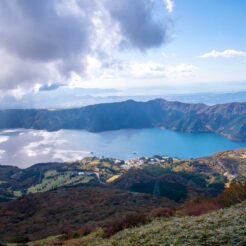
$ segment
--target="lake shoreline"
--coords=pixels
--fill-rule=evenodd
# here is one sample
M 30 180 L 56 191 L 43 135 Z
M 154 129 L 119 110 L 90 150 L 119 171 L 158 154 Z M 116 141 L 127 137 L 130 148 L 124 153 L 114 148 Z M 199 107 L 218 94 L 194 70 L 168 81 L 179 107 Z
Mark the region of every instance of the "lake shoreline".
M 238 149 L 246 147 L 246 142 L 238 142 L 229 140 L 219 135 L 211 133 L 196 133 L 178 132 L 161 128 L 147 128 L 143 129 L 130 129 L 124 130 L 106 131 L 98 133 L 94 133 L 83 130 L 62 130 L 51 132 L 43 130 L 25 129 L 7 129 L 0 131 L 0 164 L 22 167 L 27 167 L 37 163 L 73 161 L 81 159 L 87 156 L 102 156 L 126 160 L 145 156 L 150 157 L 156 155 L 162 155 L 180 158 L 197 158 L 207 156 L 221 151 Z

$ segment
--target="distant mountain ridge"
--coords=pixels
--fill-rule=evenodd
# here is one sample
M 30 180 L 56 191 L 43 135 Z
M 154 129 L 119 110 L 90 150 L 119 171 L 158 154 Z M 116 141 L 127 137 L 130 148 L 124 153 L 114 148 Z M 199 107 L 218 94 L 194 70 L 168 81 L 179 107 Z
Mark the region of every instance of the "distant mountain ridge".
M 146 102 L 138 102 L 131 100 L 122 102 L 99 104 L 72 109 L 55 110 L 31 109 L 23 110 L 19 109 L 7 110 L 0 110 L 0 129 L 19 128 L 41 129 L 51 131 L 62 129 L 82 129 L 93 132 L 97 132 L 124 129 L 136 129 L 162 127 L 176 131 L 189 132 L 208 132 L 220 134 L 230 139 L 238 141 L 246 141 L 246 102 L 238 103 L 218 104 L 213 106 L 209 106 L 204 104 L 196 104 L 167 101 L 163 99 L 157 99 Z

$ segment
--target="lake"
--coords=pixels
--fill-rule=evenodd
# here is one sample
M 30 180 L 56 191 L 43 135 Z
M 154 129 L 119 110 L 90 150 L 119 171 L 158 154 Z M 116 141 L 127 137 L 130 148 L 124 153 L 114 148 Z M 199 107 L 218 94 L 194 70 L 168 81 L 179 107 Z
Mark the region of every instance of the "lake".
M 80 159 L 86 156 L 94 155 L 98 156 L 113 157 L 123 159 L 135 158 L 139 156 L 168 155 L 180 158 L 186 158 L 207 156 L 219 151 L 235 149 L 246 147 L 246 142 L 234 142 L 216 134 L 200 133 L 183 133 L 162 129 L 121 130 L 96 133 L 91 133 L 86 131 L 68 130 L 62 130 L 54 132 L 41 131 L 37 130 L 15 129 L 17 130 L 4 130 L 0 131 L 0 163 L 4 165 L 12 165 L 24 168 L 36 163 L 56 161 L 72 161 Z

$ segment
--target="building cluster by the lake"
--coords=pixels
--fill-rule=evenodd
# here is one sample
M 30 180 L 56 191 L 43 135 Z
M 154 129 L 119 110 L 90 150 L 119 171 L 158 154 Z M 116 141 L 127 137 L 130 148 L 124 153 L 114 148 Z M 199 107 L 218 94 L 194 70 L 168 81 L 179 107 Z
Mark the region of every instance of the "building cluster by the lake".
M 87 165 L 93 163 L 98 163 L 96 164 L 104 163 L 112 164 L 117 166 L 118 165 L 125 169 L 129 169 L 133 167 L 140 167 L 144 165 L 153 165 L 169 163 L 168 164 L 175 162 L 174 161 L 180 160 L 178 158 L 166 156 L 154 155 L 156 156 L 150 157 L 138 157 L 126 160 L 117 159 L 113 158 L 105 158 L 104 156 L 100 157 L 86 157 L 83 159 L 81 161 L 82 164 Z

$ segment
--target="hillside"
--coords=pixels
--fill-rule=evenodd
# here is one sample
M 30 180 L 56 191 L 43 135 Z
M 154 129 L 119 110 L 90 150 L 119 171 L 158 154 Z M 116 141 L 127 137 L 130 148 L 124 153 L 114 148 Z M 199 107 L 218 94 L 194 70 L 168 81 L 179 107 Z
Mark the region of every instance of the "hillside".
M 0 192 L 2 201 L 0 205 L 0 241 L 31 241 L 41 239 L 51 235 L 68 234 L 82 228 L 96 228 L 103 227 L 112 220 L 117 221 L 125 216 L 130 212 L 137 216 L 137 220 L 160 213 L 165 215 L 173 212 L 183 211 L 182 205 L 191 200 L 205 201 L 205 212 L 221 208 L 221 204 L 216 202 L 217 197 L 224 191 L 224 187 L 239 180 L 245 180 L 246 148 L 241 150 L 221 152 L 209 157 L 204 158 L 181 160 L 176 158 L 156 156 L 149 158 L 144 157 L 136 160 L 123 161 L 109 158 L 88 157 L 76 162 L 64 163 L 55 163 L 37 164 L 25 169 L 7 166 L 0 166 Z M 187 223 L 188 219 L 178 217 L 170 218 L 170 223 Z M 235 186 L 236 199 L 240 188 L 245 195 L 245 186 Z M 98 242 L 107 243 L 118 236 L 114 236 L 109 241 L 100 238 Z M 155 228 L 155 224 L 146 228 Z M 167 220 L 161 221 L 168 224 Z
M 246 225 L 246 215 L 245 211 L 246 207 L 246 202 L 227 209 L 222 209 L 218 211 L 196 217 L 174 217 L 170 219 L 162 219 L 154 221 L 152 223 L 139 227 L 125 230 L 115 235 L 109 239 L 103 239 L 98 236 L 93 237 L 91 235 L 86 238 L 81 239 L 79 243 L 77 244 L 73 241 L 65 243 L 65 245 L 110 246 L 116 245 L 125 246 L 148 245 L 156 246 L 161 245 L 166 246 L 175 245 L 179 246 L 198 245 L 209 245 L 218 246 L 222 245 L 226 246 L 239 245 L 245 245 L 246 243 L 245 229 Z
M 67 231 L 78 228 L 88 223 L 95 223 L 99 224 L 111 218 L 116 218 L 127 212 L 143 212 L 150 211 L 155 208 L 162 207 L 173 207 L 175 203 L 165 198 L 159 199 L 147 194 L 133 193 L 121 190 L 98 187 L 78 187 L 76 188 L 62 188 L 57 190 L 34 194 L 30 194 L 22 198 L 11 201 L 7 203 L 2 203 L 0 207 L 0 241 L 16 241 L 20 238 L 27 238 L 30 240 L 35 240 L 47 237 L 47 236 L 61 234 Z
M 115 163 L 115 159 L 101 158 L 100 160 L 95 157 L 92 158 L 84 158 L 83 160 L 75 162 L 59 163 L 43 163 L 37 164 L 25 169 L 21 169 L 16 167 L 0 165 L 0 201 L 7 201 L 31 193 L 43 192 L 59 188 L 59 187 L 78 186 L 101 186 L 106 184 L 108 179 L 112 178 L 115 174 L 120 175 L 124 170 L 120 164 Z
M 135 160 L 118 160 L 111 158 L 99 158 L 95 157 L 85 158 L 79 161 L 63 163 L 45 163 L 37 164 L 25 169 L 9 166 L 0 166 L 0 202 L 6 201 L 17 198 L 30 193 L 44 192 L 62 187 L 67 187 L 76 186 L 85 187 L 102 186 L 152 194 L 156 185 L 159 190 L 159 195 L 179 202 L 194 196 L 199 196 L 208 197 L 217 195 L 224 187 L 224 185 L 235 179 L 239 180 L 246 178 L 246 149 L 240 149 L 242 150 L 226 151 L 204 158 L 192 159 L 179 159 L 168 157 L 156 156 L 152 158 L 145 157 Z
M 216 154 L 209 157 L 203 158 L 198 158 L 198 162 L 206 163 L 215 170 L 219 172 L 219 173 L 223 173 L 229 180 L 234 178 L 238 178 L 239 179 L 243 177 L 246 177 L 246 149 L 238 149 L 240 150 L 228 151 L 220 152 Z
M 212 106 L 208 106 L 204 104 L 195 104 L 175 102 L 170 102 L 163 99 L 156 99 L 146 102 L 138 102 L 131 100 L 122 102 L 92 105 L 75 109 L 53 110 L 38 110 L 34 109 L 26 110 L 0 110 L 0 116 L 1 120 L 0 125 L 0 129 L 11 128 L 22 128 L 45 129 L 51 131 L 62 129 L 82 129 L 94 132 L 131 128 L 138 129 L 144 128 L 163 127 L 176 131 L 193 132 L 210 132 L 220 134 L 233 140 L 242 141 L 246 141 L 246 103 L 236 103 L 220 104 Z
M 222 209 L 199 216 L 180 216 L 168 218 L 163 218 L 157 219 L 145 225 L 123 230 L 109 238 L 104 238 L 100 229 L 90 235 L 77 239 L 64 240 L 61 236 L 51 237 L 38 241 L 28 243 L 28 246 L 51 246 L 55 245 L 72 246 L 113 246 L 117 245 L 122 246 L 134 246 L 143 245 L 160 246 L 158 245 L 168 246 L 172 245 L 181 246 L 211 245 L 216 246 L 240 246 L 246 244 L 245 230 L 246 224 L 246 215 L 245 211 L 246 207 L 246 202 L 235 205 L 229 208 Z

